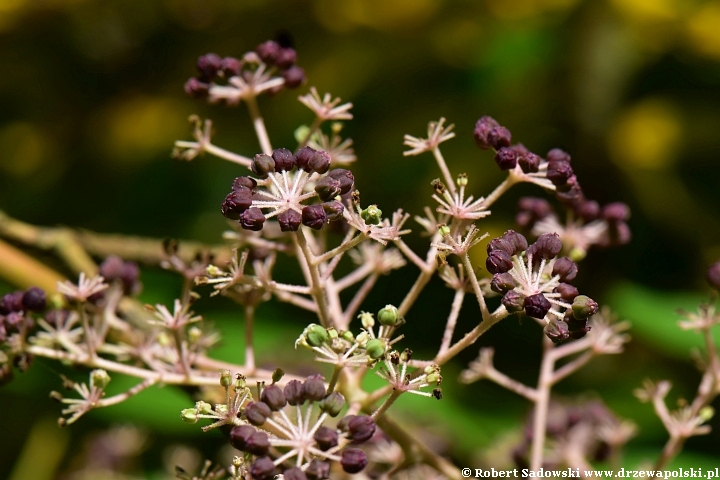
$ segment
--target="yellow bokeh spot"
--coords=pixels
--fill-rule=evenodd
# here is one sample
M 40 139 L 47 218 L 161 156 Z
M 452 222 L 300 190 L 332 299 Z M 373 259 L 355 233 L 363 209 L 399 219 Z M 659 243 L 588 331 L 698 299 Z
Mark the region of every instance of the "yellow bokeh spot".
M 169 99 L 140 96 L 115 102 L 103 112 L 102 118 L 94 128 L 93 134 L 108 158 L 124 162 L 140 163 L 151 160 L 157 155 L 165 151 L 169 153 L 175 140 L 186 135 L 187 126 L 185 119 L 187 115 L 180 102 Z
M 720 59 L 720 2 L 713 2 L 703 6 L 690 17 L 687 22 L 687 29 L 688 39 L 691 45 L 698 53 Z
M 612 158 L 620 167 L 630 169 L 642 168 L 649 169 L 663 169 L 670 165 L 675 159 L 682 131 L 682 127 L 677 114 L 671 104 L 658 100 L 648 100 L 634 106 L 622 113 L 608 135 L 609 149 Z
M 38 171 L 47 160 L 50 149 L 47 141 L 40 130 L 32 124 L 23 122 L 14 122 L 0 127 L 0 162 L 0 169 L 6 172 L 19 177 L 29 175 Z
M 660 23 L 676 20 L 680 14 L 679 9 L 678 0 L 610 0 L 613 7 L 627 18 L 640 23 Z

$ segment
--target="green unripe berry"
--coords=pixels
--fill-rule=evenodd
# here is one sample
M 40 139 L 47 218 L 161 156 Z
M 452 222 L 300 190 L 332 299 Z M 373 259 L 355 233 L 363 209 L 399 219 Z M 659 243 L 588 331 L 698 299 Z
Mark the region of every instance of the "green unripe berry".
M 184 422 L 191 424 L 197 423 L 198 419 L 196 410 L 193 408 L 186 408 L 188 409 L 183 409 L 181 412 L 181 417 Z
M 373 339 L 368 341 L 366 347 L 366 351 L 368 355 L 371 359 L 376 360 L 382 357 L 385 353 L 387 347 L 384 341 L 380 339 Z
M 366 209 L 361 211 L 360 215 L 361 217 L 367 225 L 377 225 L 381 222 L 382 218 L 382 211 L 375 205 L 369 205 Z
M 225 388 L 229 387 L 232 383 L 232 377 L 229 370 L 225 370 L 220 373 L 220 385 Z
M 321 410 L 326 413 L 332 417 L 336 417 L 340 412 L 344 406 L 345 402 L 344 398 L 341 394 L 337 392 L 333 392 L 322 400 L 319 405 Z
M 96 369 L 91 372 L 90 376 L 92 385 L 97 388 L 103 389 L 107 386 L 111 379 L 107 372 L 101 369 Z
M 306 340 L 309 345 L 313 347 L 319 347 L 328 341 L 330 337 L 327 330 L 323 327 L 319 325 L 313 324 L 307 328 L 306 333 Z
M 365 312 L 361 312 L 361 314 L 357 316 L 361 321 L 363 328 L 368 329 L 372 328 L 375 324 L 375 321 L 372 313 Z
M 400 319 L 399 311 L 395 306 L 391 305 L 387 305 L 378 312 L 377 318 L 381 325 L 388 326 L 396 326 Z

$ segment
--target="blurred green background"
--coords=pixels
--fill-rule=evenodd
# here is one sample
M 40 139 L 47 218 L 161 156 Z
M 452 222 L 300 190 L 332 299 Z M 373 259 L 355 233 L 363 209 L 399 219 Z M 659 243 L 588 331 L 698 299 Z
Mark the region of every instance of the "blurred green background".
M 457 138 L 442 146 L 453 173 L 468 171 L 473 194 L 486 195 L 503 177 L 488 153 L 477 150 L 470 135 L 477 117 L 489 114 L 511 129 L 516 139 L 540 154 L 556 146 L 568 150 L 586 195 L 603 203 L 622 200 L 632 207 L 633 243 L 622 248 L 592 252 L 580 266 L 579 288 L 633 322 L 633 341 L 624 355 L 597 360 L 558 387 L 558 393 L 570 397 L 584 391 L 601 398 L 621 416 L 634 419 L 642 429 L 625 456 L 629 466 L 655 456 L 666 437 L 659 421 L 631 392 L 646 376 L 673 380 L 672 398 L 692 397 L 699 378 L 687 352 L 701 340 L 676 328 L 676 307 L 691 309 L 706 296 L 704 269 L 720 255 L 720 1 L 678 0 L 241 0 L 128 0 L 121 2 L 78 0 L 0 0 L 0 209 L 21 220 L 40 225 L 68 225 L 91 230 L 217 242 L 226 224 L 218 208 L 239 168 L 209 156 L 184 164 L 168 158 L 175 139 L 190 139 L 186 118 L 193 113 L 214 119 L 217 145 L 251 156 L 259 150 L 244 108 L 213 107 L 187 98 L 181 89 L 199 55 L 208 52 L 238 56 L 281 31 L 290 33 L 310 81 L 300 92 L 312 85 L 354 103 L 354 118 L 342 132 L 354 139 L 359 162 L 353 167 L 365 203 L 377 203 L 387 212 L 401 207 L 416 215 L 429 201 L 429 181 L 439 175 L 430 156 L 403 158 L 402 134 L 424 135 L 427 122 L 443 116 L 456 125 Z M 33 478 L 81 478 L 103 429 L 133 423 L 138 429 L 113 430 L 124 444 L 142 445 L 141 454 L 119 470 L 139 478 L 163 478 L 165 466 L 198 458 L 188 444 L 215 461 L 222 436 L 182 424 L 176 413 L 191 402 L 189 395 L 169 388 L 146 392 L 127 404 L 88 415 L 70 429 L 58 431 L 53 423 L 60 409 L 47 398 L 48 390 L 59 387 L 57 363 L 41 362 L 0 392 L 4 421 L 0 452 L 0 478 L 7 478 L 15 465 L 32 465 Z M 529 408 L 524 401 L 487 382 L 461 387 L 454 377 L 478 352 L 474 346 L 447 369 L 442 406 L 402 398 L 396 409 L 419 417 L 438 437 L 453 438 L 454 458 L 462 466 L 486 466 L 490 453 L 516 437 Z M 531 384 L 537 376 L 540 331 L 529 322 L 505 321 L 478 343 L 495 346 L 497 367 L 518 379 Z M 420 352 L 438 345 L 446 310 L 437 311 L 437 304 L 449 305 L 453 293 L 435 281 L 408 317 L 407 344 Z M 286 362 L 284 351 L 311 318 L 276 305 L 260 309 L 261 363 Z M 284 92 L 276 98 L 259 100 L 274 145 L 293 147 L 293 129 L 311 120 L 310 112 L 296 101 L 297 92 Z M 691 440 L 677 466 L 719 466 L 720 421 L 713 419 L 714 433 Z M 370 311 L 398 301 L 417 275 L 413 266 L 382 282 L 364 307 Z M 144 274 L 143 302 L 171 302 L 181 282 L 166 272 L 149 268 Z M 520 186 L 504 197 L 481 228 L 497 234 L 512 226 L 516 200 L 523 194 L 542 194 L 531 186 Z M 239 335 L 239 313 L 230 303 L 202 300 L 197 308 L 231 338 Z M 469 297 L 457 328 L 466 332 L 478 320 Z M 227 341 L 220 356 L 238 361 L 242 349 Z M 408 242 L 420 251 L 425 241 L 415 236 Z

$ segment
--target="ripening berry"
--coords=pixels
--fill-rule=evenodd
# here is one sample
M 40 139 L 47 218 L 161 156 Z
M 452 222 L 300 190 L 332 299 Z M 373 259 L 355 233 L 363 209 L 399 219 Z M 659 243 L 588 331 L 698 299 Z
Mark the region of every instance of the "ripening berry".
M 315 186 L 315 190 L 321 200 L 325 201 L 330 200 L 341 194 L 340 182 L 338 180 L 327 175 L 320 179 Z
M 503 171 L 511 170 L 517 166 L 518 155 L 516 151 L 510 148 L 506 147 L 502 147 L 498 149 L 494 158 L 499 168 Z
M 338 445 L 339 437 L 337 431 L 328 427 L 320 426 L 313 437 L 318 446 L 322 451 L 326 451 Z
M 491 129 L 488 134 L 487 138 L 489 143 L 494 149 L 498 150 L 504 147 L 509 147 L 511 143 L 511 135 L 510 131 L 506 128 L 502 126 L 498 126 Z
M 308 166 L 309 161 L 316 152 L 313 148 L 307 146 L 302 148 L 295 153 L 297 167 L 304 170 L 309 172 L 311 170 Z
M 246 447 L 247 442 L 252 435 L 256 432 L 255 428 L 249 425 L 240 425 L 232 428 L 230 435 L 230 442 L 233 447 L 244 452 Z
M 261 178 L 267 178 L 268 174 L 275 171 L 275 163 L 274 159 L 270 156 L 265 154 L 256 154 L 251 163 L 251 168 L 253 172 L 256 175 Z
M 300 213 L 291 209 L 289 209 L 278 215 L 278 222 L 280 226 L 281 231 L 286 232 L 293 231 L 297 231 L 301 223 L 302 218 Z
M 710 286 L 716 290 L 720 290 L 720 261 L 713 263 L 707 270 L 706 273 L 706 278 Z
M 601 210 L 598 202 L 591 200 L 587 200 L 578 204 L 575 209 L 575 212 L 586 221 L 592 221 L 597 219 L 600 215 Z
M 495 274 L 500 273 L 504 273 L 510 270 L 513 266 L 512 261 L 510 255 L 506 251 L 502 250 L 494 250 L 490 252 L 486 261 L 486 267 L 489 272 Z
M 326 396 L 326 390 L 324 382 L 320 375 L 312 375 L 314 376 L 307 377 L 302 386 L 303 397 L 311 402 L 320 401 Z
M 321 204 L 326 214 L 329 221 L 334 221 L 339 220 L 343 218 L 344 206 L 338 201 L 332 200 L 334 201 L 325 202 Z
M 572 312 L 575 319 L 580 320 L 584 320 L 597 313 L 599 307 L 598 306 L 597 302 L 588 297 L 584 295 L 579 295 L 573 300 L 572 307 Z
M 540 293 L 525 297 L 524 306 L 526 315 L 531 317 L 540 319 L 544 318 L 547 313 L 551 308 L 551 304 L 543 294 Z
M 548 152 L 546 157 L 549 162 L 560 161 L 569 163 L 571 162 L 571 158 L 569 154 L 561 149 L 555 148 Z
M 519 153 L 517 161 L 521 168 L 524 173 L 537 173 L 541 162 L 541 158 L 537 155 L 531 152 L 525 153 Z
M 199 78 L 192 77 L 185 83 L 184 88 L 184 92 L 192 98 L 198 99 L 202 99 L 207 98 L 209 92 L 210 86 L 209 84 L 198 79 Z
M 238 76 L 242 68 L 242 63 L 239 59 L 232 57 L 226 57 L 222 59 L 220 68 L 225 78 L 229 78 L 233 76 Z
M 251 177 L 245 176 L 237 177 L 233 180 L 232 188 L 233 191 L 240 191 L 244 189 L 249 189 L 251 191 L 257 187 L 257 181 Z
M 215 78 L 222 66 L 222 59 L 217 54 L 209 53 L 199 57 L 197 63 L 197 68 L 200 73 L 201 78 L 204 80 L 209 81 Z
M 249 208 L 243 212 L 239 219 L 241 227 L 244 229 L 254 231 L 258 231 L 262 230 L 264 223 L 266 219 L 262 212 L 259 208 Z
M 630 211 L 629 207 L 625 204 L 621 202 L 616 202 L 607 205 L 602 208 L 602 217 L 609 222 L 623 222 L 627 221 L 630 217 Z
M 252 192 L 248 189 L 243 189 L 241 190 L 235 190 L 228 194 L 221 205 L 221 211 L 224 216 L 229 219 L 236 220 L 240 219 L 240 217 L 252 204 Z
M 257 401 L 255 402 L 250 402 L 247 406 L 244 413 L 246 418 L 251 425 L 259 426 L 265 423 L 265 422 L 272 412 L 271 408 L 265 403 L 261 401 Z
M 285 386 L 283 391 L 287 401 L 289 405 L 293 406 L 298 405 L 302 405 L 306 399 L 303 396 L 303 384 L 298 380 L 290 380 Z
M 40 312 L 46 309 L 47 304 L 45 291 L 37 287 L 31 287 L 25 291 L 22 297 L 22 304 L 24 308 L 29 311 L 36 312 Z
M 562 282 L 569 281 L 573 280 L 576 276 L 578 272 L 578 268 L 576 263 L 567 257 L 561 257 L 555 261 L 552 272 L 553 276 L 557 274 Z
M 284 480 L 307 480 L 307 476 L 305 472 L 300 468 L 296 466 L 291 468 L 290 468 L 283 471 L 283 476 Z
M 562 186 L 567 184 L 568 180 L 573 174 L 573 170 L 569 162 L 563 161 L 552 161 L 548 163 L 548 167 L 546 175 L 549 180 L 556 186 Z
M 494 274 L 491 283 L 491 290 L 503 294 L 508 291 L 512 289 L 516 286 L 515 282 L 511 274 L 507 273 Z
M 269 406 L 272 411 L 279 411 L 280 409 L 284 408 L 287 403 L 283 390 L 279 386 L 275 385 L 270 385 L 262 389 L 261 400 Z
M 309 159 L 307 167 L 311 170 L 319 174 L 323 174 L 327 172 L 330 166 L 331 161 L 331 157 L 327 152 L 323 151 L 318 151 Z
M 291 171 L 295 166 L 296 161 L 295 157 L 291 151 L 287 149 L 283 148 L 278 148 L 273 151 L 272 156 L 274 163 L 274 167 L 275 171 L 279 172 L 286 171 Z
M 322 461 L 316 458 L 314 458 L 310 463 L 308 467 L 305 472 L 308 477 L 315 480 L 325 480 L 330 478 L 330 463 Z
M 273 65 L 282 47 L 275 41 L 270 40 L 261 44 L 256 47 L 256 52 L 262 61 L 267 64 Z
M 275 477 L 276 469 L 274 464 L 272 460 L 267 456 L 263 456 L 254 461 L 250 467 L 249 471 L 251 475 L 254 480 L 270 480 Z
M 361 471 L 368 465 L 368 459 L 366 455 L 362 450 L 351 448 L 347 448 L 342 451 L 341 464 L 345 472 L 353 474 Z
M 267 455 L 270 445 L 269 438 L 266 432 L 256 431 L 247 439 L 245 447 L 245 451 L 254 455 Z
M 354 176 L 350 170 L 344 169 L 334 169 L 329 172 L 327 176 L 332 178 L 336 180 L 340 183 L 340 195 L 344 195 L 350 192 L 354 186 Z
M 568 326 L 565 322 L 556 320 L 557 319 L 551 319 L 548 323 L 543 330 L 545 335 L 555 344 L 559 343 L 568 339 L 569 337 Z
M 489 149 L 491 145 L 488 138 L 490 131 L 494 128 L 499 127 L 499 123 L 489 116 L 482 116 L 477 122 L 473 132 L 473 136 L 479 148 L 484 149 Z
M 572 302 L 579 293 L 578 289 L 574 286 L 566 283 L 561 283 L 553 289 L 553 293 L 559 293 L 562 300 L 566 302 Z
M 545 199 L 534 197 L 522 197 L 518 203 L 518 213 L 516 217 L 516 221 L 522 228 L 530 228 L 533 224 L 549 215 L 554 211 L 551 206 Z
M 317 204 L 303 207 L 302 212 L 302 224 L 315 230 L 320 230 L 324 226 L 328 219 L 322 205 Z
M 287 47 L 279 50 L 275 58 L 275 63 L 277 67 L 284 70 L 288 69 L 293 66 L 297 59 L 296 51 L 293 48 Z
M 375 434 L 376 426 L 374 421 L 371 416 L 361 415 L 352 419 L 347 425 L 347 438 L 351 440 L 353 443 L 358 444 L 363 443 L 370 439 Z
M 528 254 L 532 254 L 534 259 L 543 259 L 548 260 L 557 256 L 560 252 L 562 248 L 562 243 L 559 237 L 556 233 L 547 233 L 539 236 L 537 240 L 527 250 Z
M 336 417 L 341 411 L 345 404 L 345 400 L 342 394 L 337 392 L 333 392 L 322 400 L 320 403 L 320 410 L 332 417 Z
M 293 89 L 298 87 L 305 83 L 306 77 L 305 71 L 300 66 L 294 65 L 281 73 L 285 81 L 285 86 L 290 89 Z

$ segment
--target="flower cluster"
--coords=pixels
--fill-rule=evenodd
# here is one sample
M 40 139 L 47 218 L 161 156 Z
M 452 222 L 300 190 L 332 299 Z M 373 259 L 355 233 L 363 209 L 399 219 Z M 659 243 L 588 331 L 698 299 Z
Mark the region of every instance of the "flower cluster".
M 607 247 L 626 244 L 630 241 L 631 235 L 627 222 L 630 216 L 630 210 L 624 203 L 616 202 L 601 207 L 596 201 L 584 199 L 569 205 L 569 211 L 573 213 L 567 217 L 566 223 L 562 223 L 552 206 L 545 199 L 534 197 L 524 197 L 519 200 L 516 221 L 520 227 L 536 236 L 546 233 L 557 233 L 560 237 L 566 250 L 573 259 L 582 259 L 592 245 Z
M 366 454 L 354 446 L 365 442 L 373 436 L 376 428 L 373 419 L 367 416 L 345 415 L 333 426 L 324 425 L 330 418 L 338 417 L 345 404 L 345 398 L 337 392 L 327 393 L 322 377 L 317 375 L 306 378 L 303 382 L 291 379 L 283 388 L 275 384 L 262 388 L 259 401 L 248 403 L 242 413 L 243 423 L 233 428 L 230 434 L 230 441 L 235 448 L 244 452 L 248 460 L 255 457 L 248 469 L 253 478 L 259 480 L 273 479 L 280 471 L 286 479 L 301 480 L 330 478 L 331 462 L 339 462 L 346 473 L 357 473 L 364 469 L 368 462 Z
M 296 51 L 289 47 L 283 47 L 275 41 L 267 41 L 257 47 L 255 51 L 246 53 L 240 58 L 228 57 L 222 58 L 213 52 L 200 56 L 197 62 L 198 75 L 189 79 L 184 87 L 187 94 L 194 98 L 207 99 L 212 103 L 224 101 L 231 105 L 266 92 L 274 95 L 284 88 L 297 88 L 305 82 L 305 71 L 295 64 L 297 56 Z
M 543 322 L 545 334 L 555 343 L 572 338 L 581 338 L 589 331 L 588 318 L 598 312 L 598 304 L 588 297 L 580 294 L 576 288 L 568 283 L 576 277 L 578 269 L 574 261 L 567 257 L 558 257 L 563 246 L 557 234 L 543 234 L 530 246 L 522 234 L 509 229 L 502 237 L 491 240 L 487 248 L 486 268 L 493 274 L 491 285 L 492 290 L 503 295 L 502 303 L 509 312 L 514 313 L 524 311 L 526 315 Z
M 353 366 L 371 366 L 385 358 L 390 346 L 401 340 L 402 335 L 390 340 L 394 330 L 405 322 L 395 306 L 388 305 L 378 312 L 377 319 L 380 325 L 376 336 L 374 329 L 376 320 L 371 313 L 363 312 L 358 316 L 363 326 L 363 331 L 356 335 L 349 331 L 339 332 L 333 328 L 325 328 L 319 325 L 311 324 L 306 328 L 296 342 L 296 347 L 300 345 L 310 349 L 317 354 L 316 361 L 323 363 L 329 363 L 338 367 Z
M 324 151 L 317 151 L 310 147 L 303 147 L 294 154 L 289 150 L 282 148 L 275 149 L 271 155 L 259 154 L 254 157 L 251 164 L 251 169 L 258 179 L 247 176 L 239 177 L 234 180 L 231 193 L 227 195 L 221 206 L 221 210 L 224 216 L 237 221 L 244 230 L 261 231 L 266 220 L 276 216 L 281 230 L 285 232 L 297 231 L 301 224 L 318 231 L 331 221 L 342 219 L 345 208 L 339 198 L 350 193 L 354 186 L 354 175 L 348 170 L 339 168 L 330 170 L 331 160 L 330 155 Z M 322 203 L 308 205 L 302 203 L 317 196 Z

